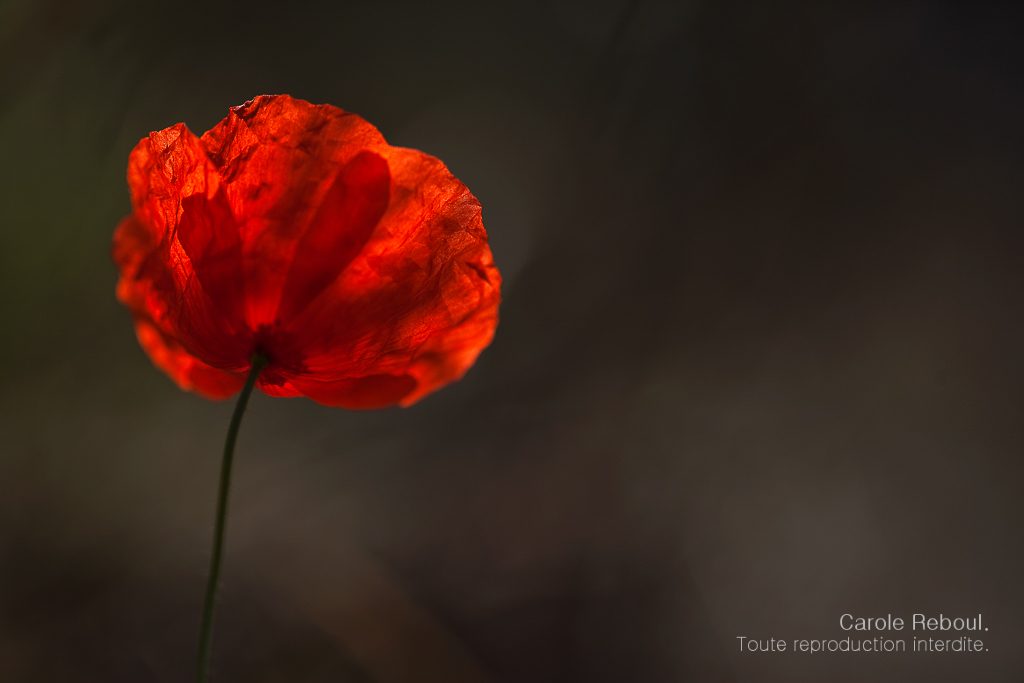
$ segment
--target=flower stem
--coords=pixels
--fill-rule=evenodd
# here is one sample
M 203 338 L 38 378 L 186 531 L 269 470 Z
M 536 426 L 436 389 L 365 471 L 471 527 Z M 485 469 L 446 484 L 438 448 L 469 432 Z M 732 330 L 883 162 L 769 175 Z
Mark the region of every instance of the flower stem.
M 257 353 L 252 360 L 252 365 L 244 386 L 238 397 L 228 430 L 223 453 L 220 474 L 213 544 L 205 596 L 200 633 L 197 664 L 197 683 L 207 683 L 209 676 L 213 619 L 222 561 L 234 449 L 242 417 L 257 379 L 268 360 L 263 356 Z

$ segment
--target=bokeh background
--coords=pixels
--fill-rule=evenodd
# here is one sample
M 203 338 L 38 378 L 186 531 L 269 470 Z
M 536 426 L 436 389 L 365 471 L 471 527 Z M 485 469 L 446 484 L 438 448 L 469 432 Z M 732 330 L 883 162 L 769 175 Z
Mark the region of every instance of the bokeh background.
M 734 2 L 276 3 L 2 0 L 0 10 L 0 680 L 15 683 L 189 681 L 210 539 L 219 454 L 231 407 L 182 393 L 146 360 L 117 301 L 109 245 L 114 225 L 129 208 L 124 172 L 128 150 L 147 132 L 183 120 L 200 133 L 255 94 L 280 92 L 357 111 L 379 126 L 390 141 L 439 155 L 478 195 L 506 285 L 500 333 L 464 381 L 412 408 L 353 414 L 298 400 L 255 398 L 242 428 L 216 643 L 215 680 L 227 682 L 707 682 L 1019 681 L 1024 678 L 1022 444 L 1024 394 L 1021 239 L 1024 126 L 1024 14 L 1011 3 L 740 3 Z M 739 655 L 734 636 L 839 637 L 838 616 L 844 612 L 985 614 L 989 652 L 980 655 L 852 656 Z

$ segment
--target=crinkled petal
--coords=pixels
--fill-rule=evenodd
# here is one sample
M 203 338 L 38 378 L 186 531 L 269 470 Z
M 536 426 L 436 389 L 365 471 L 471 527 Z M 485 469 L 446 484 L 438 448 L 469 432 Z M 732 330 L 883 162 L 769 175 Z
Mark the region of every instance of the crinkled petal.
M 390 148 L 381 151 L 389 163 L 393 182 L 390 206 L 365 247 L 340 275 L 301 315 L 286 324 L 273 341 L 282 358 L 301 359 L 301 365 L 281 370 L 280 384 L 288 382 L 311 398 L 333 405 L 345 405 L 342 394 L 347 382 L 382 375 L 413 378 L 416 384 L 397 400 L 406 406 L 441 386 L 462 376 L 492 339 L 497 322 L 500 282 L 482 224 L 480 206 L 473 195 L 435 158 L 412 149 Z M 312 395 L 310 381 L 336 383 L 340 389 L 329 394 Z
M 115 234 L 114 253 L 122 274 L 118 287 L 119 298 L 138 316 L 149 320 L 164 335 L 210 366 L 235 371 L 247 365 L 251 351 L 251 338 L 242 321 L 241 240 L 230 209 L 220 189 L 220 180 L 198 139 L 181 125 L 154 133 L 140 141 L 130 156 L 128 177 L 133 201 L 134 215 L 123 222 Z
M 306 302 L 297 300 L 308 292 L 295 292 L 293 265 L 302 260 L 301 245 L 315 246 L 318 239 L 304 239 L 324 208 L 337 204 L 338 189 L 344 200 L 339 211 L 326 210 L 340 221 L 334 225 L 335 234 L 352 233 L 352 243 L 360 247 L 358 235 L 366 232 L 366 222 L 379 210 L 382 176 L 380 165 L 373 169 L 373 158 L 351 165 L 357 156 L 386 145 L 380 133 L 362 118 L 328 105 L 315 105 L 286 96 L 262 96 L 232 110 L 227 117 L 202 137 L 202 142 L 223 181 L 230 206 L 238 218 L 243 242 L 243 264 L 247 303 L 246 320 L 253 330 L 271 326 L 278 320 L 278 311 L 285 288 L 296 298 L 286 303 L 286 315 Z M 362 209 L 352 206 L 359 198 L 352 183 L 370 191 L 370 198 Z M 319 284 L 325 275 L 321 268 L 309 278 Z M 349 212 L 358 225 L 346 222 Z
M 372 124 L 330 105 L 315 105 L 285 96 L 262 96 L 237 108 L 200 139 L 181 124 L 150 135 L 131 154 L 128 173 L 134 212 L 115 232 L 114 256 L 122 272 L 117 295 L 134 313 L 144 349 L 182 386 L 212 396 L 225 396 L 240 388 L 254 351 L 270 358 L 256 384 L 273 396 L 307 396 L 326 405 L 362 408 L 410 404 L 465 373 L 492 338 L 497 322 L 501 279 L 488 246 L 479 203 L 439 160 L 416 150 L 390 147 Z
M 374 409 L 402 403 L 417 389 L 418 383 L 415 377 L 408 375 L 375 374 L 362 377 L 325 381 L 309 376 L 297 378 L 283 384 L 261 383 L 260 387 L 267 393 L 277 396 L 305 396 L 324 405 L 353 409 Z
M 168 375 L 182 390 L 195 391 L 209 398 L 220 399 L 227 398 L 238 392 L 245 383 L 245 373 L 231 373 L 210 366 L 192 355 L 172 339 L 166 336 L 150 321 L 140 318 L 135 321 L 136 333 L 140 343 L 154 364 Z
M 387 163 L 376 153 L 363 151 L 341 168 L 307 229 L 297 244 L 284 286 L 275 321 L 276 325 L 282 325 L 299 313 L 325 289 L 363 249 L 387 209 L 390 189 L 390 176 Z

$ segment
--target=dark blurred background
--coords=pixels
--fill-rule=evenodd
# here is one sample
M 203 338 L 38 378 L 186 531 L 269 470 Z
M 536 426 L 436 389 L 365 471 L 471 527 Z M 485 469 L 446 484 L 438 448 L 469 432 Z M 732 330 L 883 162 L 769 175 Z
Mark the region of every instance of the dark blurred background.
M 1024 13 L 1012 3 L 738 3 L 732 2 L 274 3 L 0 0 L 0 450 L 0 681 L 18 683 L 190 681 L 209 544 L 219 455 L 231 407 L 182 393 L 146 359 L 115 296 L 109 249 L 114 224 L 130 209 L 124 175 L 128 150 L 147 132 L 183 120 L 198 134 L 255 94 L 282 92 L 360 112 L 395 142 L 440 156 L 477 193 L 506 284 L 499 335 L 466 379 L 410 409 L 353 414 L 298 400 L 254 399 L 240 438 L 224 583 L 216 633 L 215 680 L 226 682 L 708 682 L 1019 681 L 1024 679 L 1024 602 L 1021 252 Z M 845 612 L 985 614 L 989 652 L 975 655 L 739 655 L 734 636 L 839 637 L 838 616 Z

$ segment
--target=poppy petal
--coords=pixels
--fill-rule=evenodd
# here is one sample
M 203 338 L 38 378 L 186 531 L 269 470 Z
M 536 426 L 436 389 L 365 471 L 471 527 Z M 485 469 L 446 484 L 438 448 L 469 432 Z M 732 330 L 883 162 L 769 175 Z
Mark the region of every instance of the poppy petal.
M 418 386 L 417 379 L 410 375 L 377 374 L 362 377 L 341 379 L 334 381 L 324 381 L 309 377 L 295 379 L 283 385 L 273 385 L 267 393 L 279 396 L 302 395 L 324 405 L 352 409 L 373 409 L 402 403 Z M 267 386 L 261 383 L 261 389 L 267 392 Z
M 492 339 L 498 318 L 501 280 L 488 245 L 479 202 L 440 160 L 416 150 L 390 147 L 376 129 L 362 118 L 328 105 L 315 105 L 286 96 L 261 96 L 237 108 L 199 139 L 181 124 L 148 135 L 130 154 L 128 176 L 134 213 L 115 230 L 114 257 L 121 271 L 117 296 L 133 311 L 141 343 L 155 362 L 183 387 L 217 398 L 237 391 L 256 351 L 269 359 L 256 384 L 270 396 L 307 396 L 326 405 L 363 408 L 412 403 L 463 374 Z
M 367 242 L 388 206 L 390 175 L 387 163 L 379 155 L 366 151 L 358 154 L 339 171 L 311 223 L 298 242 L 284 287 L 276 319 L 281 324 L 292 318 L 338 277 L 339 273 L 355 258 Z
M 140 141 L 130 156 L 128 176 L 135 212 L 115 233 L 114 253 L 123 273 L 118 289 L 120 299 L 139 314 L 143 314 L 167 336 L 209 364 L 232 371 L 247 365 L 251 352 L 237 305 L 232 307 L 231 297 L 240 298 L 240 244 L 229 209 L 219 193 L 219 179 L 197 138 L 181 124 L 153 134 Z
M 203 290 L 224 318 L 232 322 L 234 327 L 240 328 L 244 326 L 241 315 L 244 303 L 240 234 L 222 193 L 218 193 L 212 198 L 201 195 L 192 195 L 182 200 L 182 212 L 177 228 L 177 237 Z
M 135 322 L 136 334 L 141 345 L 155 365 L 167 374 L 181 389 L 200 393 L 209 398 L 220 399 L 227 398 L 238 392 L 245 383 L 245 374 L 227 372 L 210 366 L 194 356 L 162 332 L 150 321 L 139 317 Z
M 380 133 L 361 117 L 328 105 L 315 105 L 286 96 L 262 96 L 231 110 L 229 115 L 202 137 L 202 143 L 222 178 L 229 203 L 239 222 L 243 243 L 243 264 L 247 303 L 246 320 L 253 330 L 273 325 L 301 241 L 335 184 L 340 168 L 346 168 L 359 153 L 386 145 Z
M 282 329 L 278 342 L 282 358 L 302 358 L 302 365 L 293 369 L 292 382 L 304 392 L 306 378 L 340 383 L 381 374 L 412 377 L 418 384 L 399 401 L 406 406 L 442 385 L 461 376 L 490 341 L 496 325 L 500 283 L 483 228 L 479 204 L 467 188 L 448 171 L 440 160 L 413 149 L 389 148 L 384 151 L 391 170 L 393 188 L 389 207 L 366 246 L 322 296 Z

